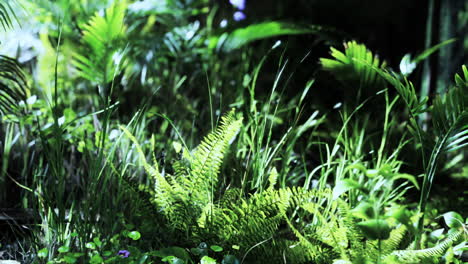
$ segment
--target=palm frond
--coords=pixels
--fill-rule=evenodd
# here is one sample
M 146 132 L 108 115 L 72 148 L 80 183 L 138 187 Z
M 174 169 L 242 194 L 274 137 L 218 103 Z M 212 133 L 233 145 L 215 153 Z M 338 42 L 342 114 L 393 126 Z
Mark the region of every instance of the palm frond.
M 468 87 L 468 70 L 465 64 L 462 66 L 463 76 L 461 76 L 458 74 L 455 75 L 455 80 L 456 86 L 461 87 Z
M 4 30 L 8 30 L 7 29 L 12 27 L 13 26 L 11 17 L 16 18 L 10 3 L 7 1 L 2 1 L 2 3 L 0 3 L 0 23 Z
M 382 78 L 371 68 L 374 67 L 380 69 L 385 69 L 386 65 L 385 61 L 380 61 L 380 59 L 369 50 L 365 46 L 354 41 L 345 43 L 345 51 L 343 52 L 331 47 L 331 55 L 334 59 L 322 58 L 320 59 L 323 69 L 332 73 L 337 79 L 346 84 L 350 84 L 356 87 L 371 88 L 378 92 L 378 88 L 382 88 L 383 82 Z
M 6 56 L 0 55 L 0 112 L 1 114 L 16 112 L 18 109 L 18 105 L 20 101 L 25 101 L 27 96 L 27 82 L 25 76 L 16 60 Z M 4 30 L 12 27 L 12 17 L 16 19 L 16 17 L 11 6 L 11 2 L 5 1 L 0 2 L 0 23 Z
M 258 40 L 289 35 L 314 34 L 328 40 L 334 40 L 334 35 L 340 34 L 336 30 L 322 26 L 314 25 L 308 25 L 304 26 L 280 21 L 270 21 L 256 24 L 253 24 L 243 28 L 239 28 L 229 33 L 224 33 L 218 36 L 215 36 L 210 39 L 209 47 L 221 51 L 229 52 Z
M 3 114 L 15 112 L 18 110 L 18 106 L 19 102 L 26 100 L 27 96 L 28 87 L 26 78 L 20 67 L 20 66 L 16 60 L 6 56 L 0 55 L 0 112 Z
M 88 23 L 82 26 L 83 34 L 82 41 L 90 50 L 90 52 L 82 53 L 75 53 L 73 63 L 80 73 L 82 77 L 99 84 L 110 82 L 118 72 L 119 68 L 123 62 L 122 60 L 123 54 L 122 39 L 124 38 L 126 28 L 124 21 L 126 6 L 125 1 L 116 1 L 106 9 L 105 16 L 102 16 L 97 13 L 92 17 Z
M 458 76 L 457 85 L 451 89 L 444 95 L 440 95 L 435 99 L 433 104 L 432 115 L 435 136 L 437 137 L 428 163 L 426 169 L 426 174 L 423 181 L 419 205 L 421 212 L 425 213 L 425 208 L 431 189 L 434 178 L 436 174 L 439 161 L 441 156 L 445 153 L 457 150 L 468 145 L 468 86 L 459 84 L 466 84 L 467 78 L 464 80 Z M 419 227 L 422 228 L 423 222 L 423 216 L 419 221 Z M 466 67 L 463 67 L 465 77 L 468 76 Z

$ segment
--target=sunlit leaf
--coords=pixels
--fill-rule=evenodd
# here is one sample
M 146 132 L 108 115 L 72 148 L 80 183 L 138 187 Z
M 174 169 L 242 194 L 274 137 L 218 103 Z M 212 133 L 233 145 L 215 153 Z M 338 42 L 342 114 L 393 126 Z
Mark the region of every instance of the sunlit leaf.
M 442 215 L 446 225 L 450 228 L 461 228 L 459 227 L 463 226 L 463 217 L 459 214 L 455 212 L 448 212 Z
M 137 240 L 141 238 L 141 234 L 137 231 L 132 231 L 130 232 L 129 232 L 127 236 L 132 239 L 135 240 Z

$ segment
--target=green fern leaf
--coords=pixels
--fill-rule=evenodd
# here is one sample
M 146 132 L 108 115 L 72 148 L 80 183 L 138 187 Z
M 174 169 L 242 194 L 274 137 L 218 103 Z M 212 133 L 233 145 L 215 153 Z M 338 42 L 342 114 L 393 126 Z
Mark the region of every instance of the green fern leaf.
M 397 263 L 421 263 L 424 259 L 442 256 L 451 245 L 455 242 L 461 238 L 466 235 L 464 230 L 460 230 L 453 233 L 442 242 L 437 245 L 437 246 L 430 248 L 418 250 L 403 250 L 395 251 L 385 258 L 391 258 L 396 257 L 399 262 Z
M 186 177 L 178 177 L 182 180 L 181 185 L 192 193 L 192 200 L 202 203 L 205 203 L 213 200 L 213 191 L 217 184 L 218 179 L 218 175 L 223 159 L 228 147 L 240 129 L 242 122 L 242 118 L 236 118 L 233 110 L 226 115 L 222 117 L 220 125 L 216 130 L 207 135 L 190 158 L 190 166 L 189 175 Z

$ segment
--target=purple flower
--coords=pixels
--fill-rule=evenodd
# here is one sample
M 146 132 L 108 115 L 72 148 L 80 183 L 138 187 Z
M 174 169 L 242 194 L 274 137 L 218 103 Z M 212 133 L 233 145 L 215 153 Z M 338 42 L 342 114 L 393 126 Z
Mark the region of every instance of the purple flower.
M 245 8 L 245 0 L 230 0 L 230 4 L 234 6 L 235 7 L 240 10 L 244 10 Z
M 119 256 L 123 258 L 128 258 L 130 254 L 130 252 L 126 250 L 120 250 L 118 253 Z
M 239 11 L 236 11 L 233 16 L 234 20 L 236 21 L 240 21 L 245 19 L 246 17 L 246 16 L 243 12 Z

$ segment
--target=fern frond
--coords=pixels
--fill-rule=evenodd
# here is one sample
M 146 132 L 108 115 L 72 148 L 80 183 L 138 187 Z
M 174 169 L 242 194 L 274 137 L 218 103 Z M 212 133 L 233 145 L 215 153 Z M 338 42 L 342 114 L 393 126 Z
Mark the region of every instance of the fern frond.
M 260 260 L 262 256 L 280 261 L 285 257 L 288 262 L 297 263 L 308 261 L 315 261 L 320 264 L 320 259 L 333 253 L 329 247 L 317 239 L 307 231 L 303 234 L 305 222 L 301 221 L 296 222 L 296 217 L 293 213 L 304 206 L 309 207 L 321 207 L 313 202 L 329 196 L 332 191 L 326 190 L 310 190 L 294 187 L 277 190 L 270 188 L 254 194 L 247 198 L 239 197 L 239 192 L 228 193 L 229 197 L 223 197 L 220 203 L 216 205 L 212 219 L 211 226 L 207 231 L 215 232 L 218 239 L 227 243 L 233 243 L 240 246 L 242 250 L 248 250 L 255 246 L 255 254 Z M 259 245 L 258 244 L 263 241 L 267 241 Z
M 396 257 L 399 263 L 421 263 L 425 259 L 434 257 L 438 257 L 442 256 L 451 245 L 458 240 L 464 236 L 464 230 L 460 230 L 455 232 L 448 236 L 445 240 L 434 247 L 425 249 L 417 250 L 403 250 L 395 251 L 386 257 L 389 258 Z
M 82 41 L 91 47 L 95 55 L 99 56 L 101 59 L 105 54 L 107 49 L 116 41 L 123 37 L 125 31 L 124 19 L 126 6 L 123 1 L 114 1 L 116 2 L 106 9 L 105 16 L 101 16 L 97 14 L 92 17 L 89 22 L 82 27 L 83 33 Z
M 382 248 L 382 254 L 385 255 L 389 254 L 398 249 L 399 246 L 403 239 L 407 233 L 407 228 L 405 225 L 401 225 L 394 229 L 390 232 L 390 237 L 387 239 L 382 241 L 381 250 Z
M 212 205 L 214 188 L 216 184 L 223 157 L 230 143 L 240 128 L 242 118 L 236 118 L 234 111 L 232 111 L 222 118 L 220 126 L 206 137 L 198 147 L 193 156 L 186 155 L 185 157 L 189 162 L 186 168 L 184 163 L 175 163 L 178 167 L 176 176 L 169 175 L 165 177 L 160 173 L 157 163 L 151 165 L 147 162 L 146 157 L 140 145 L 137 140 L 124 126 L 119 127 L 129 139 L 133 142 L 140 157 L 140 161 L 148 175 L 155 181 L 153 202 L 157 205 L 173 227 L 180 230 L 195 232 L 193 229 L 197 229 L 204 228 L 206 221 L 210 222 L 213 214 Z
M 231 142 L 237 134 L 242 124 L 242 118 L 236 118 L 234 110 L 222 117 L 220 125 L 216 130 L 207 135 L 196 149 L 189 161 L 190 163 L 189 175 L 185 177 L 178 177 L 177 179 L 186 190 L 191 192 L 191 199 L 196 203 L 203 204 L 213 200 L 213 193 L 214 189 L 217 185 L 220 168 L 225 154 Z
M 173 188 L 166 179 L 159 171 L 158 164 L 151 165 L 147 162 L 146 157 L 138 141 L 131 133 L 128 129 L 121 125 L 120 128 L 124 133 L 133 143 L 139 155 L 139 159 L 148 175 L 154 180 L 155 184 L 155 200 L 160 207 L 165 208 L 170 208 L 174 201 Z

